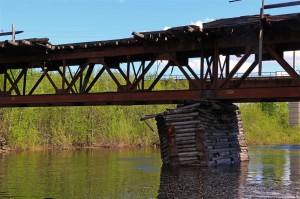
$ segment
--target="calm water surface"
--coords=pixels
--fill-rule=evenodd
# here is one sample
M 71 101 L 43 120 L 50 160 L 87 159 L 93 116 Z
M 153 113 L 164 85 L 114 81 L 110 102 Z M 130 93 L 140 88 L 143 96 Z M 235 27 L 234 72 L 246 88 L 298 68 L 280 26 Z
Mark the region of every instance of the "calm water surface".
M 251 161 L 240 165 L 212 168 L 182 168 L 170 171 L 168 168 L 161 168 L 160 151 L 155 149 L 89 150 L 36 152 L 0 155 L 0 198 L 77 198 L 81 199 L 90 198 L 189 198 L 300 198 L 300 146 L 286 146 L 282 147 L 254 147 L 250 148 Z

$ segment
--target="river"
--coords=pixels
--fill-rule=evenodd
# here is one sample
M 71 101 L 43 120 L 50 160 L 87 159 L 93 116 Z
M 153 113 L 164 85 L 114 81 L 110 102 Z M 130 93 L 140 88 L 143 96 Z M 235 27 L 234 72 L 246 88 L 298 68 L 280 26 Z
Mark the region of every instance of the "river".
M 161 166 L 160 153 L 159 149 L 101 149 L 66 151 L 24 152 L 20 153 L 0 154 L 0 198 L 62 198 L 79 199 L 126 198 L 130 199 L 151 198 L 228 198 L 300 198 L 300 146 L 276 146 L 272 147 L 249 147 L 251 160 L 238 165 L 208 168 L 182 168 L 170 171 L 170 169 Z

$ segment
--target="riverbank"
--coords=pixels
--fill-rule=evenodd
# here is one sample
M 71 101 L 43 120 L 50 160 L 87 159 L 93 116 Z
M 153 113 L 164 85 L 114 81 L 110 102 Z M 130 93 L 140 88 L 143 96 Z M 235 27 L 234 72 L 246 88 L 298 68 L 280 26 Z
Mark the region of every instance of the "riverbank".
M 245 130 L 246 139 L 249 146 L 279 145 L 300 145 L 300 128 L 289 128 L 289 115 L 288 110 L 287 103 L 255 103 L 253 104 L 249 104 L 241 105 L 240 109 L 242 116 L 243 125 Z
M 155 120 L 147 120 L 148 125 L 139 120 L 140 115 L 162 112 L 168 108 L 172 108 L 176 105 L 149 105 L 147 106 L 129 106 L 85 107 L 58 107 L 36 108 L 9 108 L 1 109 L 0 116 L 0 138 L 3 138 L 0 146 L 5 145 L 1 152 L 9 149 L 16 150 L 32 150 L 49 148 L 60 149 L 68 149 L 90 147 L 102 148 L 143 147 L 158 145 L 159 141 Z M 246 138 L 249 146 L 274 145 L 300 145 L 300 129 L 291 129 L 288 125 L 288 111 L 286 103 L 256 103 L 254 104 L 245 104 L 240 106 Z M 154 131 L 147 126 L 150 125 Z
M 89 145 L 77 145 L 69 146 L 55 145 L 39 146 L 24 148 L 11 147 L 8 142 L 4 139 L 0 137 L 0 154 L 2 154 L 12 152 L 33 151 L 55 150 L 62 150 L 62 151 L 66 150 L 70 150 L 91 149 L 122 149 L 126 148 L 130 149 L 147 148 L 152 147 L 150 148 L 155 148 L 159 147 L 159 144 L 155 143 L 150 145 L 144 145 L 140 144 L 134 145 L 130 145 L 122 143 L 105 143 L 107 144 L 101 143 L 93 143 Z
M 132 148 L 158 148 L 159 144 L 158 143 L 154 143 L 150 145 L 138 145 L 114 144 L 100 144 L 96 143 L 91 145 L 71 146 L 39 146 L 23 148 L 11 147 L 8 144 L 0 147 L 0 154 L 5 153 L 13 152 L 30 151 L 34 151 L 53 150 L 68 150 L 89 149 L 111 149 Z M 282 140 L 279 139 L 275 141 L 265 140 L 260 140 L 260 138 L 254 139 L 246 139 L 248 146 L 279 146 L 292 145 L 299 146 L 300 144 L 299 140 L 296 136 L 299 136 L 299 134 L 295 135 L 295 140 L 285 138 Z M 247 135 L 246 133 L 247 137 L 252 137 L 255 135 Z

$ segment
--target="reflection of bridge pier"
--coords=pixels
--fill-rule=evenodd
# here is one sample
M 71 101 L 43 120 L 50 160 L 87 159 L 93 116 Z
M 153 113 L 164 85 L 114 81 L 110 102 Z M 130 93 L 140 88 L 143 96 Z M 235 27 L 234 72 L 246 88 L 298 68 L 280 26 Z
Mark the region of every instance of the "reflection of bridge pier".
M 243 198 L 243 191 L 245 187 L 248 170 L 248 162 L 245 162 L 238 165 L 212 168 L 200 168 L 183 167 L 176 169 L 170 170 L 169 168 L 161 167 L 160 185 L 159 189 L 158 198 L 187 198 L 191 199 L 198 198 Z

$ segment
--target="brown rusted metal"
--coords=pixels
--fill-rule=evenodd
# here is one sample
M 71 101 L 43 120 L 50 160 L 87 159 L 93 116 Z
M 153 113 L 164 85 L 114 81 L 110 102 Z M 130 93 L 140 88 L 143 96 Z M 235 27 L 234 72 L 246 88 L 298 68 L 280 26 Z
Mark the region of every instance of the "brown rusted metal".
M 0 93 L 0 107 L 13 106 L 104 105 L 129 105 L 140 104 L 181 103 L 185 100 L 198 100 L 203 98 L 228 100 L 238 102 L 261 101 L 293 101 L 300 100 L 300 76 L 288 63 L 283 56 L 284 52 L 300 50 L 300 13 L 275 16 L 264 15 L 264 47 L 262 51 L 263 64 L 265 60 L 275 60 L 289 76 L 281 77 L 266 76 L 258 77 L 251 77 L 250 75 L 258 63 L 259 48 L 257 44 L 260 21 L 259 15 L 217 20 L 203 25 L 203 30 L 196 26 L 175 27 L 165 31 L 142 32 L 133 34 L 132 38 L 114 40 L 55 45 L 50 44 L 48 38 L 40 38 L 17 40 L 12 43 L 8 41 L 0 42 L 0 79 L 2 83 Z M 187 81 L 190 87 L 183 90 L 167 90 L 157 91 L 157 85 L 159 81 L 166 81 L 163 77 L 170 67 L 177 68 L 184 75 L 184 80 L 175 81 Z M 105 78 L 114 83 L 116 89 L 105 93 L 103 89 L 95 86 L 101 78 Z M 47 93 L 39 94 L 39 87 L 42 81 L 46 81 L 54 88 Z M 245 62 L 251 56 L 256 56 L 251 65 L 246 68 L 244 74 L 237 76 L 237 71 L 245 66 Z M 241 57 L 236 66 L 230 69 L 230 57 Z M 28 84 L 28 75 L 31 70 L 39 76 Z M 162 60 L 166 63 L 160 66 L 158 75 L 153 74 L 156 69 L 155 63 Z M 189 59 L 196 59 L 200 61 L 199 66 L 192 66 Z M 225 61 L 221 61 L 222 56 L 225 56 Z M 152 78 L 147 78 L 148 74 Z
M 256 58 L 255 60 L 251 65 L 246 71 L 240 78 L 236 84 L 235 83 L 235 88 L 238 88 L 245 80 L 247 78 L 257 65 L 258 64 L 258 60 Z

